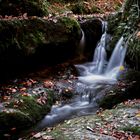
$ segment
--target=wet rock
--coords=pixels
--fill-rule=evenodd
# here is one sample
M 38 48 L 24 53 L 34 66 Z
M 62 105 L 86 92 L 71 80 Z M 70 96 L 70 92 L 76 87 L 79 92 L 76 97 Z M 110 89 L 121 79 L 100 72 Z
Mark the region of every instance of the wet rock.
M 135 98 L 139 99 L 140 97 L 139 90 L 140 92 L 140 86 L 139 88 L 140 80 L 140 73 L 137 71 L 129 70 L 129 71 L 124 74 L 124 72 L 121 78 L 123 79 L 121 80 L 117 83 L 118 84 L 113 86 L 115 87 L 112 87 L 106 90 L 102 96 L 101 95 L 99 99 L 98 100 L 99 106 L 105 108 L 111 108 L 115 105 L 128 99 L 135 99 Z
M 137 1 L 127 0 L 126 1 L 123 9 L 115 14 L 116 15 L 109 16 L 108 21 L 108 33 L 111 34 L 112 38 L 111 42 L 110 43 L 110 48 L 109 52 L 113 52 L 112 51 L 117 41 L 122 36 L 124 37 L 125 45 L 128 47 L 126 57 L 126 61 L 129 66 L 134 69 L 139 70 L 140 68 L 139 57 L 140 59 L 140 48 L 139 50 L 140 43 L 139 38 L 137 35 L 139 31 L 139 17 L 136 15 L 139 15 L 139 11 L 135 12 L 134 12 L 136 9 L 134 6 L 131 10 L 131 5 L 137 5 L 139 8 L 139 5 L 135 2 Z
M 66 121 L 64 123 L 51 128 L 47 128 L 47 129 L 42 131 L 41 133 L 45 132 L 48 135 L 52 135 L 55 139 L 74 140 L 72 139 L 81 140 L 86 140 L 84 139 L 94 140 L 98 139 L 103 140 L 110 140 L 127 139 L 131 138 L 131 139 L 135 138 L 139 139 L 140 130 L 138 116 L 138 112 L 140 105 L 140 100 L 129 100 L 116 106 L 114 109 L 102 111 L 95 115 L 85 116 Z M 30 137 L 30 139 L 34 139 L 32 138 Z
M 84 32 L 85 36 L 85 43 L 84 52 L 85 54 L 89 59 L 90 60 L 94 59 L 92 58 L 93 56 L 94 50 L 96 46 L 98 41 L 100 40 L 102 33 L 102 23 L 100 19 L 90 19 L 88 20 L 87 20 L 83 22 L 81 22 L 81 27 Z

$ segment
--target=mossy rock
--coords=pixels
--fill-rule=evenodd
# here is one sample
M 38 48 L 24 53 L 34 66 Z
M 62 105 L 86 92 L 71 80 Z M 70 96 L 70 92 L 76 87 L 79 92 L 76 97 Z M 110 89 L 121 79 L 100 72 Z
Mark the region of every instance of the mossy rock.
M 100 101 L 98 101 L 100 107 L 105 108 L 111 108 L 115 105 L 117 105 L 117 104 L 127 100 L 130 99 L 135 99 L 135 98 L 139 99 L 140 97 L 139 90 L 140 92 L 140 86 L 139 88 L 140 82 L 140 72 L 138 71 L 132 71 L 134 70 L 130 71 L 132 70 L 128 71 L 125 75 L 126 76 L 123 76 L 124 83 L 123 84 L 124 86 L 122 87 L 118 85 L 116 85 L 111 89 L 110 89 L 107 91 L 105 96 L 100 99 Z
M 18 50 L 25 55 L 30 55 L 35 53 L 36 51 L 35 49 L 40 46 L 45 45 L 52 44 L 57 46 L 72 42 L 76 43 L 80 41 L 81 36 L 81 32 L 79 24 L 74 20 L 69 18 L 64 17 L 56 19 L 52 20 L 47 20 L 40 18 L 36 18 L 25 20 L 17 20 L 19 19 L 11 20 L 1 20 L 0 23 L 0 38 L 1 36 L 0 43 L 1 43 L 0 48 L 0 53 L 2 53 L 7 50 L 5 49 L 10 49 L 10 47 L 13 51 Z
M 24 0 L 26 1 L 18 0 L 1 0 L 0 3 L 1 6 L 0 11 L 0 15 L 11 15 L 15 16 L 24 15 L 22 14 L 27 13 L 29 17 L 30 16 L 43 16 L 48 15 L 48 11 L 47 9 L 48 5 L 48 1 L 46 0 L 41 0 L 43 1 L 37 0 Z
M 59 17 L 61 18 L 55 18 L 51 20 L 47 20 L 42 18 L 34 18 L 19 20 L 20 19 L 8 20 L 1 20 L 0 23 L 0 63 L 2 68 L 1 71 L 2 75 L 9 77 L 9 76 L 19 72 L 20 74 L 20 71 L 26 71 L 26 68 L 33 68 L 38 65 L 43 64 L 51 65 L 52 64 L 61 62 L 76 57 L 77 46 L 78 46 L 81 36 L 81 31 L 80 26 L 76 20 L 64 17 Z M 9 70 L 12 66 L 13 70 Z M 5 75 L 4 73 L 7 71 L 8 71 Z
M 29 114 L 26 114 L 20 111 L 15 109 L 10 109 L 10 108 L 5 110 L 1 112 L 0 113 L 0 121 L 1 127 L 0 125 L 1 132 L 4 131 L 6 132 L 7 130 L 10 131 L 13 127 L 17 129 L 22 129 L 26 127 L 31 125 L 32 123 L 31 118 L 27 115 Z
M 112 38 L 111 42 L 110 43 L 110 47 L 108 50 L 109 53 L 111 54 L 112 51 L 115 46 L 115 45 L 119 39 L 123 36 L 127 46 L 128 46 L 128 52 L 127 50 L 126 60 L 128 64 L 131 68 L 134 68 L 138 70 L 140 69 L 140 64 L 138 61 L 140 52 L 139 45 L 140 45 L 139 41 L 135 36 L 138 29 L 139 19 L 139 12 L 137 9 L 137 2 L 134 0 L 135 1 L 129 0 L 127 0 L 124 7 L 124 10 L 119 12 L 118 13 L 114 15 L 109 17 L 108 20 L 108 33 L 111 34 Z
M 6 133 L 8 133 L 13 135 L 14 136 L 16 135 L 12 134 L 14 128 L 15 132 L 16 130 L 16 134 L 17 134 L 21 131 L 25 130 L 34 125 L 44 117 L 49 111 L 53 103 L 54 98 L 52 97 L 54 96 L 52 91 L 47 90 L 47 102 L 43 104 L 41 104 L 37 102 L 38 98 L 38 96 L 36 95 L 27 96 L 23 96 L 19 94 L 18 94 L 12 99 L 9 102 L 5 107 L 0 113 L 0 136 L 1 136 Z M 17 102 L 14 101 L 18 101 L 18 103 L 18 105 L 14 103 L 17 103 Z M 5 103 L 2 104 L 5 105 Z

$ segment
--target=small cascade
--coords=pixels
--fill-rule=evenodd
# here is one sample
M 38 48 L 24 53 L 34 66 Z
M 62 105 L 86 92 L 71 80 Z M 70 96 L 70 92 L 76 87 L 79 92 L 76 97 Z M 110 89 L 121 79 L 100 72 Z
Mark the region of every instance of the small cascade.
M 106 34 L 107 27 L 107 23 L 103 21 L 104 33 L 101 38 L 96 48 L 94 53 L 93 60 L 91 63 L 87 63 L 82 65 L 76 65 L 76 66 L 79 71 L 81 76 L 79 76 L 79 80 L 83 82 L 88 84 L 92 84 L 100 82 L 113 83 L 117 81 L 117 77 L 119 74 L 120 69 L 123 69 L 123 65 L 126 52 L 127 47 L 126 46 L 122 46 L 124 45 L 124 41 L 123 37 L 120 38 L 115 47 L 112 54 L 110 59 L 108 63 L 106 58 L 107 54 L 106 55 L 107 37 L 107 32 Z
M 82 37 L 80 41 L 79 45 L 82 49 L 85 45 L 85 35 L 83 30 L 81 28 L 82 36 Z
M 51 110 L 50 114 L 46 115 L 46 117 L 42 120 L 38 126 L 38 127 L 42 128 L 47 126 L 51 126 L 64 120 L 72 118 L 72 117 L 90 114 L 94 114 L 98 107 L 96 100 L 97 100 L 103 95 L 102 92 L 104 92 L 106 88 L 110 87 L 111 85 L 116 83 L 117 79 L 118 74 L 119 76 L 120 67 L 122 67 L 124 60 L 127 47 L 125 46 L 124 45 L 124 41 L 123 37 L 121 37 L 116 45 L 109 62 L 107 62 L 106 54 L 106 50 L 108 39 L 106 31 L 107 29 L 107 24 L 106 22 L 102 22 L 103 27 L 101 28 L 104 32 L 95 50 L 92 62 L 80 65 L 76 65 L 77 69 L 78 69 L 81 76 L 78 77 L 78 81 L 74 86 L 73 88 L 75 92 L 75 96 L 74 97 L 69 103 L 57 105 L 54 105 Z M 84 32 L 82 31 L 83 36 L 80 42 L 81 47 L 85 42 Z
M 83 30 L 81 28 L 82 37 L 79 44 L 78 50 L 78 54 L 80 57 L 80 59 L 82 59 L 84 51 L 85 43 L 85 34 Z
M 103 35 L 102 35 L 100 40 L 96 47 L 94 52 L 93 61 L 91 63 L 87 63 L 82 65 L 76 65 L 76 66 L 80 72 L 80 75 L 84 76 L 88 75 L 92 75 L 93 73 L 96 74 L 102 74 L 104 70 L 104 67 L 107 61 L 106 60 L 106 52 L 105 50 L 106 44 L 107 32 L 106 34 L 107 26 L 107 22 L 103 22 L 102 20 L 102 31 L 104 32 Z M 81 40 L 80 43 L 81 45 Z
M 94 67 L 90 68 L 90 72 L 93 73 L 99 74 L 103 73 L 104 64 L 106 63 L 106 53 L 105 49 L 106 41 L 105 43 L 106 39 L 106 30 L 105 32 L 102 36 L 100 41 L 95 49 L 94 58 L 93 56 L 93 60 L 92 64 L 93 62 L 93 66 Z
M 127 47 L 125 46 L 123 47 L 124 40 L 122 36 L 117 43 L 111 57 L 106 70 L 106 76 L 111 76 L 113 78 L 117 78 L 118 75 L 120 70 L 120 67 L 124 65 L 123 64 L 126 52 Z

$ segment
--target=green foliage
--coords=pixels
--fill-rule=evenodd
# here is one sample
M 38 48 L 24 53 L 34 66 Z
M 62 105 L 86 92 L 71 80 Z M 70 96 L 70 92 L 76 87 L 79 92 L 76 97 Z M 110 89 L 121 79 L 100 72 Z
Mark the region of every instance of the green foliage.
M 112 16 L 108 19 L 109 23 L 108 33 L 110 33 L 113 37 L 112 41 L 110 43 L 110 50 L 113 50 L 114 47 L 117 42 L 121 36 L 123 36 L 128 45 L 128 49 L 127 58 L 129 62 L 130 66 L 132 63 L 136 64 L 131 67 L 134 67 L 138 69 L 139 66 L 137 65 L 140 65 L 138 61 L 140 52 L 140 44 L 139 40 L 134 37 L 138 27 L 137 26 L 139 22 L 139 13 L 138 6 L 136 2 L 137 1 L 127 0 L 125 7 L 123 12 L 118 12 L 116 15 Z M 132 5 L 129 4 L 131 3 Z
M 135 69 L 139 69 L 140 65 L 139 63 L 140 57 L 140 39 L 135 36 L 133 36 L 130 40 L 128 44 L 128 48 L 127 55 L 129 55 L 129 59 L 132 63 L 133 61 L 133 65 L 135 66 Z

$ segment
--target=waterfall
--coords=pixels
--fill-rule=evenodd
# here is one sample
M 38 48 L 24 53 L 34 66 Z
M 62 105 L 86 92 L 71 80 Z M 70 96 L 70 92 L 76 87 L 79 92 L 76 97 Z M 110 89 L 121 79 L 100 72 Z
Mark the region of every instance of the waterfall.
M 85 45 L 85 34 L 83 30 L 81 28 L 82 37 L 79 44 L 78 50 L 78 54 L 80 57 L 80 59 L 82 59 Z
M 85 44 L 85 35 L 83 30 L 81 29 L 82 34 L 82 38 L 81 38 L 79 46 L 83 48 Z
M 38 124 L 38 128 L 42 128 L 46 126 L 51 126 L 64 120 L 72 118 L 72 117 L 84 115 L 95 113 L 98 107 L 97 103 L 96 101 L 104 94 L 102 94 L 105 90 L 107 88 L 113 84 L 117 82 L 117 77 L 119 74 L 120 69 L 122 69 L 126 51 L 126 48 L 123 37 L 120 38 L 115 47 L 109 61 L 107 61 L 106 52 L 107 45 L 108 39 L 107 41 L 108 36 L 106 31 L 107 29 L 107 24 L 106 22 L 102 22 L 102 28 L 103 34 L 94 52 L 93 61 L 85 64 L 77 65 L 76 66 L 79 71 L 80 75 L 78 78 L 78 82 L 76 83 L 75 84 L 73 88 L 74 88 L 76 95 L 69 103 L 57 105 L 54 105 L 51 110 L 49 114 Z M 82 30 L 82 38 L 79 45 L 83 46 L 85 37 L 84 38 L 84 33 Z M 56 86 L 58 86 L 57 83 Z
M 80 81 L 85 83 L 92 84 L 100 82 L 107 82 L 112 83 L 116 82 L 118 76 L 121 69 L 122 70 L 124 68 L 123 65 L 126 52 L 127 47 L 125 46 L 124 45 L 124 38 L 122 37 L 120 38 L 115 46 L 112 54 L 108 62 L 107 61 L 106 46 L 107 48 L 107 31 L 106 33 L 107 27 L 107 23 L 105 22 L 102 23 L 103 28 L 102 29 L 104 32 L 99 42 L 96 47 L 94 52 L 93 61 L 90 63 L 86 63 L 82 65 L 76 65 L 76 66 L 80 73 L 79 79 Z
M 125 56 L 127 47 L 125 45 L 123 48 L 124 39 L 122 36 L 117 43 L 114 50 L 112 54 L 106 70 L 106 76 L 111 76 L 113 78 L 117 78 L 118 75 L 120 70 L 121 66 L 123 66 Z
M 97 74 L 99 74 L 103 73 L 104 63 L 105 65 L 106 59 L 106 53 L 105 49 L 106 41 L 105 43 L 106 39 L 106 31 L 102 36 L 100 41 L 95 49 L 95 52 L 93 58 L 93 63 L 92 61 L 93 64 L 92 71 Z

